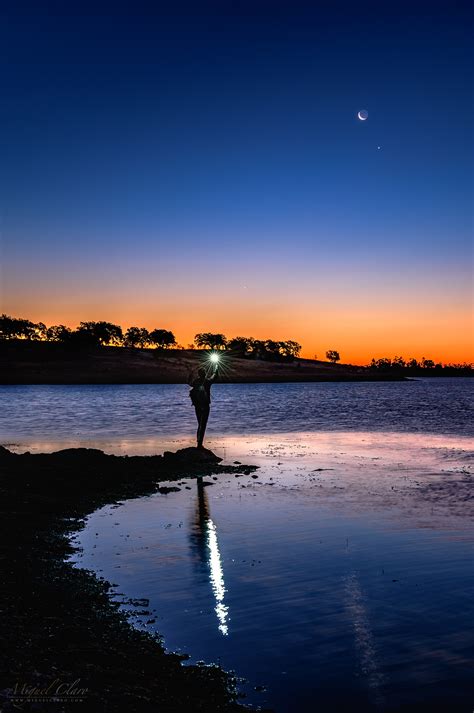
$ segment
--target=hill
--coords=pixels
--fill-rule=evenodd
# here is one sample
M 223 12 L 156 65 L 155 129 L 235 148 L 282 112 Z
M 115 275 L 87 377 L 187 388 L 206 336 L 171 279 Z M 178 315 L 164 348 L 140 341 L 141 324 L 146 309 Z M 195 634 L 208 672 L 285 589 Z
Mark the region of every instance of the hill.
M 67 384 L 120 383 L 187 383 L 189 372 L 204 363 L 206 352 L 199 350 L 176 350 L 136 349 L 121 347 L 100 347 L 75 351 L 60 344 L 47 342 L 11 341 L 0 344 L 0 384 Z M 232 357 L 226 354 L 226 370 L 220 376 L 220 382 L 239 383 L 276 382 L 400 380 L 403 376 L 390 374 L 375 374 L 366 368 L 297 358 L 294 362 L 273 362 Z

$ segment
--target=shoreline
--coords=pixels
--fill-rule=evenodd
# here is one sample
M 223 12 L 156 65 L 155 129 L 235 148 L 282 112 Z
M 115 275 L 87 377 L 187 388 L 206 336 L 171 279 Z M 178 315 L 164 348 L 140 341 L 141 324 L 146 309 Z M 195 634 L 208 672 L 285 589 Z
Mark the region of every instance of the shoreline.
M 2 492 L 4 533 L 1 546 L 3 558 L 7 565 L 2 595 L 5 678 L 0 696 L 4 711 L 29 710 L 32 703 L 21 699 L 21 691 L 36 689 L 49 692 L 59 685 L 65 694 L 60 711 L 122 711 L 124 706 L 135 711 L 218 711 L 234 713 L 247 709 L 237 701 L 236 678 L 215 665 L 181 665 L 188 656 L 165 652 L 160 636 L 134 629 L 127 616 L 109 596 L 110 584 L 89 571 L 76 568 L 66 557 L 76 551 L 68 538 L 83 527 L 86 517 L 100 507 L 122 500 L 170 490 L 159 483 L 210 475 L 252 473 L 257 466 L 234 465 L 222 466 L 219 458 L 206 455 L 197 463 L 192 452 L 159 456 L 114 456 L 92 449 L 68 449 L 50 454 L 15 454 L 0 446 L 0 487 Z M 51 699 L 33 703 L 36 710 L 50 713 Z M 82 701 L 80 691 L 85 690 Z
M 130 380 L 107 380 L 102 378 L 95 380 L 91 377 L 86 380 L 55 380 L 51 379 L 45 380 L 9 380 L 4 378 L 0 380 L 0 386 L 60 386 L 115 385 L 119 386 L 130 385 L 187 385 L 187 381 L 157 380 L 150 381 L 149 379 L 143 380 L 138 379 Z M 416 381 L 418 377 L 358 377 L 342 376 L 337 378 L 323 377 L 319 377 L 296 379 L 281 378 L 253 379 L 235 379 L 231 381 L 220 380 L 217 384 L 274 384 L 297 383 L 351 383 Z

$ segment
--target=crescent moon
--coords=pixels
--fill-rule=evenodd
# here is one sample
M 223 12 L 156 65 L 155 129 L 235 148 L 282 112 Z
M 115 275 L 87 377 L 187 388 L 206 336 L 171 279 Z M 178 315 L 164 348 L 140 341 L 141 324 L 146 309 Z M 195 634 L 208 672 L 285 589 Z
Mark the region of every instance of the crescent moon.
M 359 119 L 359 120 L 363 121 L 367 120 L 368 116 L 368 112 L 364 111 L 366 110 L 360 110 L 357 115 Z

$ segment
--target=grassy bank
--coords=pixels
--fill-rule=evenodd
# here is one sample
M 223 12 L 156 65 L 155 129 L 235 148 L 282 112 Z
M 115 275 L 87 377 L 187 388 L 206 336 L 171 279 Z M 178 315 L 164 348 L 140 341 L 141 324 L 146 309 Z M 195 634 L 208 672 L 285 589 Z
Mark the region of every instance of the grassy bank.
M 215 666 L 182 666 L 182 656 L 166 653 L 158 637 L 133 628 L 108 595 L 110 585 L 89 572 L 75 568 L 64 559 L 73 551 L 68 536 L 81 527 L 87 514 L 108 503 L 155 492 L 162 481 L 213 473 L 250 472 L 254 467 L 240 466 L 223 467 L 213 460 L 197 463 L 194 457 L 125 457 L 107 456 L 100 451 L 73 449 L 47 455 L 15 455 L 0 446 L 0 478 L 2 534 L 0 549 L 4 575 L 1 590 L 2 679 L 0 696 L 3 711 L 102 711 L 172 712 L 223 711 L 235 713 L 243 708 L 237 702 L 234 678 Z M 41 689 L 38 702 L 32 703 L 32 689 Z M 49 700 L 56 691 L 60 692 L 59 701 Z M 29 700 L 14 700 L 26 693 Z
M 0 343 L 0 384 L 32 384 L 163 383 L 187 383 L 189 372 L 202 364 L 203 352 L 199 350 L 174 350 L 136 349 L 120 347 L 98 347 L 78 351 L 56 343 L 18 341 Z M 382 381 L 404 379 L 402 375 L 388 372 L 376 373 L 366 368 L 305 359 L 298 359 L 292 362 L 272 362 L 252 359 L 234 358 L 230 356 L 227 360 L 226 371 L 219 376 L 222 382 L 240 383 L 304 382 L 313 381 Z

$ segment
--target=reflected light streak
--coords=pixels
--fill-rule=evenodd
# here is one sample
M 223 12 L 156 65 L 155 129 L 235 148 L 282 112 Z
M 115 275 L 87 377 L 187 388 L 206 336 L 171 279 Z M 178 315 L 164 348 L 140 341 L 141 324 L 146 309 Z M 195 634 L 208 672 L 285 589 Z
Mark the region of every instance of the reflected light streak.
M 372 632 L 364 599 L 356 574 L 353 572 L 345 578 L 346 605 L 351 617 L 355 640 L 359 656 L 359 664 L 361 672 L 365 677 L 376 710 L 384 709 L 384 699 L 382 689 L 385 682 L 384 676 L 379 668 L 377 650 Z
M 228 607 L 224 604 L 225 586 L 220 554 L 218 544 L 216 526 L 209 517 L 206 524 L 206 542 L 209 553 L 210 580 L 213 592 L 216 602 L 215 611 L 220 623 L 218 627 L 223 635 L 228 635 L 228 627 L 227 623 L 228 611 Z

